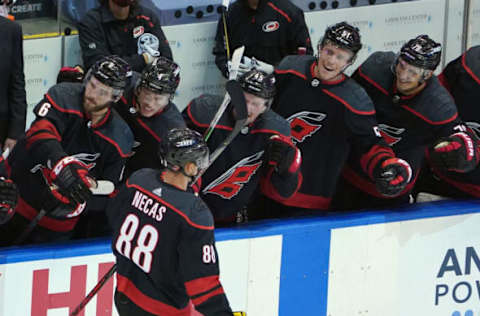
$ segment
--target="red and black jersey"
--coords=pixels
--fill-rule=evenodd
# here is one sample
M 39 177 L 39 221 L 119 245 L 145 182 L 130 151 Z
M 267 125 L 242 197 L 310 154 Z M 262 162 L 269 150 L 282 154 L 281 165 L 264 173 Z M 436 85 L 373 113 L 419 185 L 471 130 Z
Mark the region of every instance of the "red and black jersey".
M 361 159 L 365 166 L 369 165 L 370 160 L 379 153 L 384 151 L 393 156 L 386 145 L 376 132 L 375 110 L 371 101 L 363 89 L 351 79 L 344 75 L 337 82 L 324 82 L 314 77 L 314 69 L 316 65 L 316 59 L 311 56 L 287 56 L 275 71 L 277 82 L 277 94 L 272 108 L 289 121 L 293 140 L 302 152 L 304 158 L 302 166 L 303 182 L 299 191 L 292 197 L 282 203 L 289 206 L 310 209 L 328 209 L 335 190 L 336 184 L 351 147 L 356 148 L 363 155 Z
M 91 123 L 90 119 L 83 109 L 83 102 L 84 88 L 82 84 L 76 83 L 62 83 L 52 87 L 34 109 L 36 117 L 25 137 L 20 140 L 8 158 L 8 162 L 11 168 L 11 177 L 17 185 L 19 192 L 19 201 L 17 207 L 17 213 L 30 220 L 34 218 L 41 209 L 45 209 L 47 214 L 39 221 L 38 225 L 50 230 L 63 232 L 70 231 L 78 220 L 78 216 L 70 218 L 56 218 L 50 215 L 48 211 L 58 205 L 58 201 L 53 197 L 41 171 L 42 168 L 52 168 L 59 159 L 68 156 L 73 156 L 90 166 L 89 174 L 98 179 L 109 180 L 116 184 L 120 182 L 125 160 L 130 154 L 133 142 L 133 136 L 128 126 L 115 111 L 109 110 L 103 119 L 95 125 Z M 107 198 L 93 197 L 86 207 L 103 210 Z
M 459 114 L 468 126 L 480 136 L 480 110 L 477 105 L 480 98 L 480 46 L 476 46 L 471 48 L 459 57 L 449 63 L 439 76 L 440 81 L 449 91 L 453 97 L 457 106 Z M 474 170 L 467 173 L 462 173 L 443 171 L 434 169 L 433 171 L 443 180 L 451 185 L 468 194 L 475 197 L 480 197 L 480 168 L 478 167 Z
M 232 142 L 202 176 L 202 197 L 212 211 L 216 220 L 225 220 L 232 219 L 236 211 L 240 210 L 250 202 L 259 187 L 266 195 L 279 199 L 286 198 L 293 194 L 301 180 L 298 172 L 286 178 L 282 178 L 275 172 L 271 172 L 272 168 L 263 163 L 263 154 L 269 139 L 273 135 L 283 135 L 289 137 L 290 133 L 288 122 L 271 110 L 267 110 L 256 119 L 252 124 L 244 127 L 240 134 L 236 136 Z M 189 127 L 202 133 L 207 129 L 224 97 L 209 95 L 203 95 L 192 100 L 183 113 L 186 122 Z M 234 121 L 231 115 L 231 111 L 227 109 L 221 118 L 207 142 L 211 153 L 224 141 L 232 130 L 234 125 Z
M 463 124 L 459 118 L 454 101 L 446 89 L 442 87 L 436 75 L 428 80 L 424 89 L 413 95 L 404 96 L 396 91 L 395 78 L 391 68 L 395 61 L 396 55 L 392 52 L 375 52 L 356 70 L 353 77 L 366 91 L 375 105 L 376 115 L 380 132 L 386 141 L 390 145 L 397 157 L 403 159 L 409 163 L 412 168 L 412 180 L 401 194 L 407 194 L 412 189 L 421 167 L 427 147 L 441 137 L 446 137 L 458 131 L 455 127 Z M 344 171 L 345 178 L 354 185 L 365 192 L 378 197 L 384 197 L 377 192 L 374 183 L 363 174 L 357 163 L 358 159 L 353 152 Z
M 162 110 L 151 117 L 143 117 L 137 112 L 136 103 L 136 99 L 132 89 L 116 104 L 115 108 L 123 119 L 126 121 L 133 133 L 135 140 L 133 150 L 135 154 L 127 160 L 125 172 L 125 177 L 142 168 L 152 168 L 157 169 L 161 167 L 158 152 L 159 143 L 166 137 L 169 130 L 173 128 L 180 128 L 186 126 L 182 116 L 175 104 L 170 103 Z
M 150 169 L 143 169 L 136 172 L 128 179 L 107 209 L 107 214 L 113 230 L 112 248 L 117 260 L 117 290 L 124 294 L 139 307 L 154 315 L 189 315 L 194 305 L 196 310 L 206 316 L 233 315 L 219 279 L 218 253 L 215 246 L 213 218 L 208 208 L 202 200 L 190 191 L 184 191 L 163 181 L 161 171 Z
M 297 53 L 298 47 L 304 47 L 307 54 L 312 55 L 313 51 L 308 29 L 306 25 L 303 11 L 290 1 L 286 0 L 259 0 L 257 10 L 250 9 L 247 0 L 238 0 L 231 4 L 226 14 L 226 24 L 230 51 L 230 55 L 238 47 L 245 46 L 244 56 L 255 58 L 276 66 L 285 56 Z M 225 75 L 227 71 L 227 57 L 224 36 L 224 26 L 222 17 L 220 17 L 215 38 L 216 43 L 213 51 L 217 67 Z

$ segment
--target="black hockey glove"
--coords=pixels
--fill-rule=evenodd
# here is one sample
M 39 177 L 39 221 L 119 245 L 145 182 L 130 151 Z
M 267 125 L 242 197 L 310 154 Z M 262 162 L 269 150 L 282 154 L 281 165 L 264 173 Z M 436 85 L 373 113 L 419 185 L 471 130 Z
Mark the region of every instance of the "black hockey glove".
M 373 171 L 373 175 L 374 179 L 378 192 L 385 196 L 389 197 L 393 197 L 399 194 L 403 191 L 410 180 L 412 175 L 412 171 L 410 165 L 404 160 L 392 157 L 381 160 L 375 167 Z
M 446 170 L 465 173 L 474 170 L 478 164 L 479 158 L 478 148 L 471 136 L 464 132 L 459 132 L 445 138 L 442 138 L 433 145 L 430 149 L 430 160 L 433 167 L 442 170 Z
M 57 76 L 57 84 L 63 82 L 65 82 L 82 83 L 84 78 L 84 72 L 82 67 L 78 65 L 74 67 L 65 67 L 61 68 Z
M 7 180 L 3 178 L 0 178 L 0 225 L 5 223 L 13 216 L 17 202 L 17 191 L 16 186 L 11 180 Z
M 65 204 L 76 203 L 81 204 L 85 202 L 90 198 L 92 194 L 89 188 L 91 185 L 88 178 L 94 179 L 88 175 L 89 166 L 71 156 L 67 156 L 57 162 L 50 172 L 50 178 L 53 184 L 55 184 L 58 188 L 58 193 L 56 190 L 52 190 L 52 194 L 58 199 Z
M 301 153 L 299 149 L 293 144 L 290 138 L 282 135 L 274 135 L 270 137 L 270 138 L 265 151 L 265 161 L 267 165 L 274 167 L 276 172 L 281 176 L 284 176 L 297 173 L 300 167 L 302 160 Z

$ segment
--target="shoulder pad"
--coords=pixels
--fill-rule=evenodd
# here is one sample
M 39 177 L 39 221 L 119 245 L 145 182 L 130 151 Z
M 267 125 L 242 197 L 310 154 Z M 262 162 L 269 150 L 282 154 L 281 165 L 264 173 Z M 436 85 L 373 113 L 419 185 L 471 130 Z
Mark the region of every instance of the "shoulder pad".
M 164 120 L 167 124 L 169 129 L 176 127 L 186 127 L 185 121 L 184 120 L 180 112 L 177 107 L 174 103 L 170 103 L 167 107 L 165 111 L 160 115 L 164 117 Z
M 429 84 L 426 87 L 418 96 L 418 101 L 414 101 L 421 106 L 417 109 L 419 113 L 428 123 L 435 124 L 439 124 L 453 120 L 458 116 L 456 106 L 452 97 L 444 87 L 440 83 L 437 77 L 433 76 L 430 80 Z
M 465 53 L 465 62 L 466 66 L 470 68 L 475 76 L 480 77 L 480 46 L 476 46 L 471 48 Z
M 114 146 L 121 157 L 127 157 L 131 154 L 132 146 L 133 148 L 134 137 L 132 132 L 127 124 L 112 107 L 111 112 L 112 117 L 108 123 L 99 128 L 99 132 L 100 132 L 119 146 Z
M 83 111 L 83 92 L 84 88 L 81 83 L 76 83 L 62 82 L 64 83 L 57 84 L 53 86 L 48 90 L 47 95 L 51 101 L 55 103 L 54 106 L 58 106 L 59 110 L 63 112 L 62 110 L 73 111 L 79 112 L 78 114 L 82 115 Z
M 393 81 L 393 78 L 391 68 L 394 62 L 395 58 L 395 54 L 392 52 L 375 52 L 365 61 L 362 64 L 359 68 L 362 76 L 365 76 L 379 85 L 383 88 L 387 90 L 389 89 Z
M 282 60 L 278 66 L 275 71 L 275 75 L 280 75 L 288 73 L 304 78 L 308 77 L 309 75 L 308 73 L 310 65 L 316 60 L 314 56 L 306 55 L 289 55 L 282 59 Z
M 366 92 L 357 82 L 350 78 L 347 78 L 343 84 L 332 86 L 332 88 L 328 90 L 336 95 L 348 109 L 357 114 L 364 115 L 371 115 L 375 113 L 375 108 L 372 101 Z
M 194 203 L 192 208 L 190 208 L 187 214 L 189 218 L 194 224 L 209 227 L 213 227 L 214 225 L 214 221 L 211 212 L 206 204 L 197 196 L 191 195 L 195 197 Z
M 194 122 L 195 124 L 199 124 L 202 126 L 208 127 L 210 123 L 222 102 L 224 97 L 216 95 L 204 94 L 192 100 L 186 109 L 187 113 Z
M 267 134 L 271 130 L 273 135 L 276 132 L 286 136 L 290 136 L 291 131 L 290 126 L 286 119 L 282 117 L 271 109 L 270 109 L 263 113 L 258 120 L 258 124 L 255 123 L 254 130 L 265 130 Z

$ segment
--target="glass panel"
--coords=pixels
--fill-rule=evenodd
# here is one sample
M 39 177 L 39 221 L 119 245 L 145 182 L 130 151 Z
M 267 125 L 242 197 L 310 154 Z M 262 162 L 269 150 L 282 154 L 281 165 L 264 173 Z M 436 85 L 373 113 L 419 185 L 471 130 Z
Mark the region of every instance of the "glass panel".
M 10 13 L 18 23 L 22 25 L 24 38 L 36 38 L 56 36 L 59 36 L 59 28 L 57 16 L 57 11 L 56 0 L 18 0 L 10 9 Z

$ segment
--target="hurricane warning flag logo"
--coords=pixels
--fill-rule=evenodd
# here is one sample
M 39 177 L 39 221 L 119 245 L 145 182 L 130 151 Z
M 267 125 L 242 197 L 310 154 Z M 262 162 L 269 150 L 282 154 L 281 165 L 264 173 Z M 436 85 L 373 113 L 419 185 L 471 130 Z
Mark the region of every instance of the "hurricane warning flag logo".
M 387 144 L 391 146 L 397 143 L 402 139 L 401 135 L 405 130 L 405 128 L 400 128 L 394 127 L 384 124 L 379 124 L 378 127 L 380 131 L 380 134 L 382 137 L 387 143 Z
M 307 111 L 303 111 L 294 114 L 286 119 L 290 123 L 292 140 L 296 143 L 302 143 L 306 138 L 311 136 L 321 128 L 322 126 L 321 122 L 325 119 L 327 115 L 323 113 L 311 112 Z
M 262 151 L 243 159 L 229 169 L 219 177 L 213 181 L 201 191 L 205 194 L 209 193 L 211 194 L 215 194 L 225 199 L 230 199 L 237 195 L 243 187 L 259 169 L 262 163 L 262 159 L 263 151 Z

